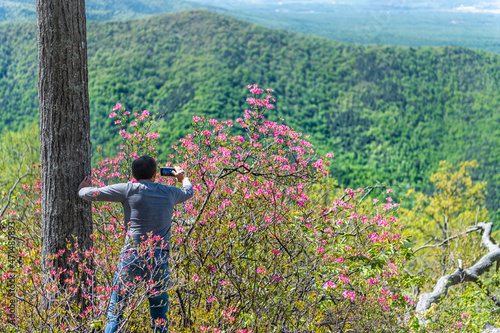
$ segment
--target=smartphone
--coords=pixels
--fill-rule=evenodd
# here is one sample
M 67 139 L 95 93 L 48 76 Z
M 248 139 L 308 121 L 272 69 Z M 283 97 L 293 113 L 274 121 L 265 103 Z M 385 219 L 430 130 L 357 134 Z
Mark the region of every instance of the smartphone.
M 161 167 L 160 170 L 160 175 L 163 176 L 172 177 L 174 176 L 172 172 L 176 170 L 173 168 L 165 167 Z

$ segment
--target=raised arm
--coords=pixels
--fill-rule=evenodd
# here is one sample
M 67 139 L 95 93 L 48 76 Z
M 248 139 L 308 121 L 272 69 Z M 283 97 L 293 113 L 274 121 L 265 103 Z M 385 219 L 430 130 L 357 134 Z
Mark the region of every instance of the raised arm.
M 99 188 L 95 187 L 91 187 L 91 180 L 90 176 L 86 176 L 79 185 L 78 190 L 78 195 L 83 199 L 87 201 L 99 201 L 120 202 L 124 202 L 126 198 L 127 190 L 127 184 L 124 183 L 116 184 Z
M 176 202 L 176 204 L 182 203 L 182 202 L 186 201 L 192 197 L 194 193 L 193 191 L 193 187 L 186 174 L 186 172 L 179 167 L 176 166 L 174 171 L 173 172 L 174 177 L 177 178 L 178 182 L 182 183 L 182 187 L 181 188 L 177 188 L 174 190 Z

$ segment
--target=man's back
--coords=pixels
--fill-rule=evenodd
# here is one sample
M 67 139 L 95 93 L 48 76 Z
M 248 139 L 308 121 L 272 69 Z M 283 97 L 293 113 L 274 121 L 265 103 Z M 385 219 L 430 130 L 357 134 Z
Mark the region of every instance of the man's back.
M 172 216 L 174 206 L 187 200 L 193 196 L 193 188 L 189 181 L 184 182 L 182 188 L 172 187 L 144 180 L 138 183 L 128 183 L 116 184 L 100 188 L 86 187 L 81 189 L 78 193 L 81 198 L 91 201 L 102 201 L 121 202 L 124 209 L 124 222 L 126 226 L 131 223 L 128 231 L 130 238 L 127 237 L 125 244 L 127 248 L 131 246 L 130 239 L 135 245 L 148 238 L 147 234 L 152 232 L 152 236 L 160 236 L 167 242 L 169 241 Z

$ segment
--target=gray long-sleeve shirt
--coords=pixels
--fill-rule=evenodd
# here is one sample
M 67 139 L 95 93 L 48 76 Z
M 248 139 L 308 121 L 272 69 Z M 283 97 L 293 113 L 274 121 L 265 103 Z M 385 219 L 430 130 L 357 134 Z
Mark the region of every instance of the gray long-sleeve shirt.
M 81 198 L 88 201 L 98 201 L 121 202 L 124 210 L 124 223 L 127 229 L 129 221 L 131 224 L 125 241 L 124 250 L 135 246 L 148 238 L 148 233 L 152 232 L 153 237 L 157 235 L 163 238 L 166 243 L 170 241 L 170 233 L 173 209 L 175 205 L 183 202 L 189 199 L 193 196 L 193 188 L 188 179 L 184 180 L 182 188 L 172 187 L 157 183 L 150 182 L 145 180 L 138 183 L 121 183 L 99 188 L 91 187 L 80 188 L 78 194 Z

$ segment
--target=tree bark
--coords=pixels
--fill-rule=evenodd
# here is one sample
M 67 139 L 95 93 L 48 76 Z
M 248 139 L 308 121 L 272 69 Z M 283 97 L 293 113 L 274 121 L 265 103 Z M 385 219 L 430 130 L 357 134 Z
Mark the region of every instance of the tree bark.
M 90 155 L 91 151 L 90 134 L 86 31 L 85 0 L 37 0 L 39 78 L 38 83 L 40 114 L 42 194 L 42 264 L 46 272 L 51 264 L 58 268 L 78 271 L 77 267 L 69 266 L 67 258 L 68 250 L 57 259 L 49 260 L 49 256 L 67 248 L 70 242 L 74 248 L 76 241 L 80 249 L 88 249 L 93 245 L 90 236 L 92 232 L 91 205 L 77 197 L 77 188 L 81 180 L 91 172 Z M 61 284 L 66 277 L 64 273 L 60 280 Z

